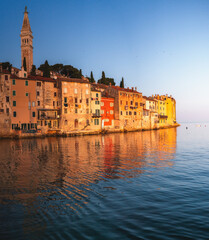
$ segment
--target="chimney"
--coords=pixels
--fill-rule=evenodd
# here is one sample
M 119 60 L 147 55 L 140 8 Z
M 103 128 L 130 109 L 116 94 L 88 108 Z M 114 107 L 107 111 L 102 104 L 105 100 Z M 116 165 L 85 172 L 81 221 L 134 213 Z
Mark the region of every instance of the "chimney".
M 168 94 L 166 94 L 166 97 L 168 97 Z
M 133 86 L 132 89 L 131 87 L 132 91 L 134 90 Z
M 137 91 L 137 87 L 135 87 L 135 91 Z
M 152 95 L 152 98 L 154 98 L 154 95 Z
M 126 88 L 129 89 L 129 87 Z

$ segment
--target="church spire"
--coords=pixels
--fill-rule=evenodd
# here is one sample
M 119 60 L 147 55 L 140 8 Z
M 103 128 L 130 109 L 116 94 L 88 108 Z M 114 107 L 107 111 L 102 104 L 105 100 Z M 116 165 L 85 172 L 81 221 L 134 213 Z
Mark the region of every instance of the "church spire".
M 20 36 L 21 38 L 21 66 L 27 68 L 25 69 L 29 74 L 31 70 L 33 63 L 33 38 L 29 20 L 28 15 L 27 7 L 25 7 L 23 22 Z M 23 63 L 24 61 L 24 65 Z
M 29 20 L 28 16 L 27 7 L 26 5 L 25 8 L 23 23 L 21 33 L 24 31 L 30 31 L 31 33 L 32 35 L 32 33 Z

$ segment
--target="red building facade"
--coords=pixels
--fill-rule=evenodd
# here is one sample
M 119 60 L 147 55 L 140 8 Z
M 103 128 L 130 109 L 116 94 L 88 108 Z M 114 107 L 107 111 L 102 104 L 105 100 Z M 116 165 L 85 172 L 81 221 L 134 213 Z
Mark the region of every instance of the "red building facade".
M 101 100 L 101 114 L 102 122 L 102 126 L 103 130 L 105 128 L 114 128 L 114 98 L 104 97 L 102 97 Z

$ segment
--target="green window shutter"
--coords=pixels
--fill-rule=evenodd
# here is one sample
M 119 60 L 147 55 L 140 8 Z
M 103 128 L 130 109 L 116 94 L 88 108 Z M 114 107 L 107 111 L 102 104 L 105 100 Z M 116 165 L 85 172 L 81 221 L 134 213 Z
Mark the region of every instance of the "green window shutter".
M 16 104 L 16 101 L 13 101 L 13 105 L 15 108 Z
M 13 96 L 16 96 L 16 92 L 17 91 L 13 90 Z
M 12 81 L 13 85 L 17 84 L 16 83 L 14 78 Z
M 25 84 L 25 86 L 28 86 L 28 81 L 26 79 Z

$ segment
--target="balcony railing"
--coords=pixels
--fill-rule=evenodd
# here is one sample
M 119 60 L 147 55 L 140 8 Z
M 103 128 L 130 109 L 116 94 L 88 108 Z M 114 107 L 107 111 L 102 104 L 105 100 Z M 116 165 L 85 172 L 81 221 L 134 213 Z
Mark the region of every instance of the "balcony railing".
M 93 113 L 92 116 L 92 118 L 100 118 L 102 116 L 99 114 Z

